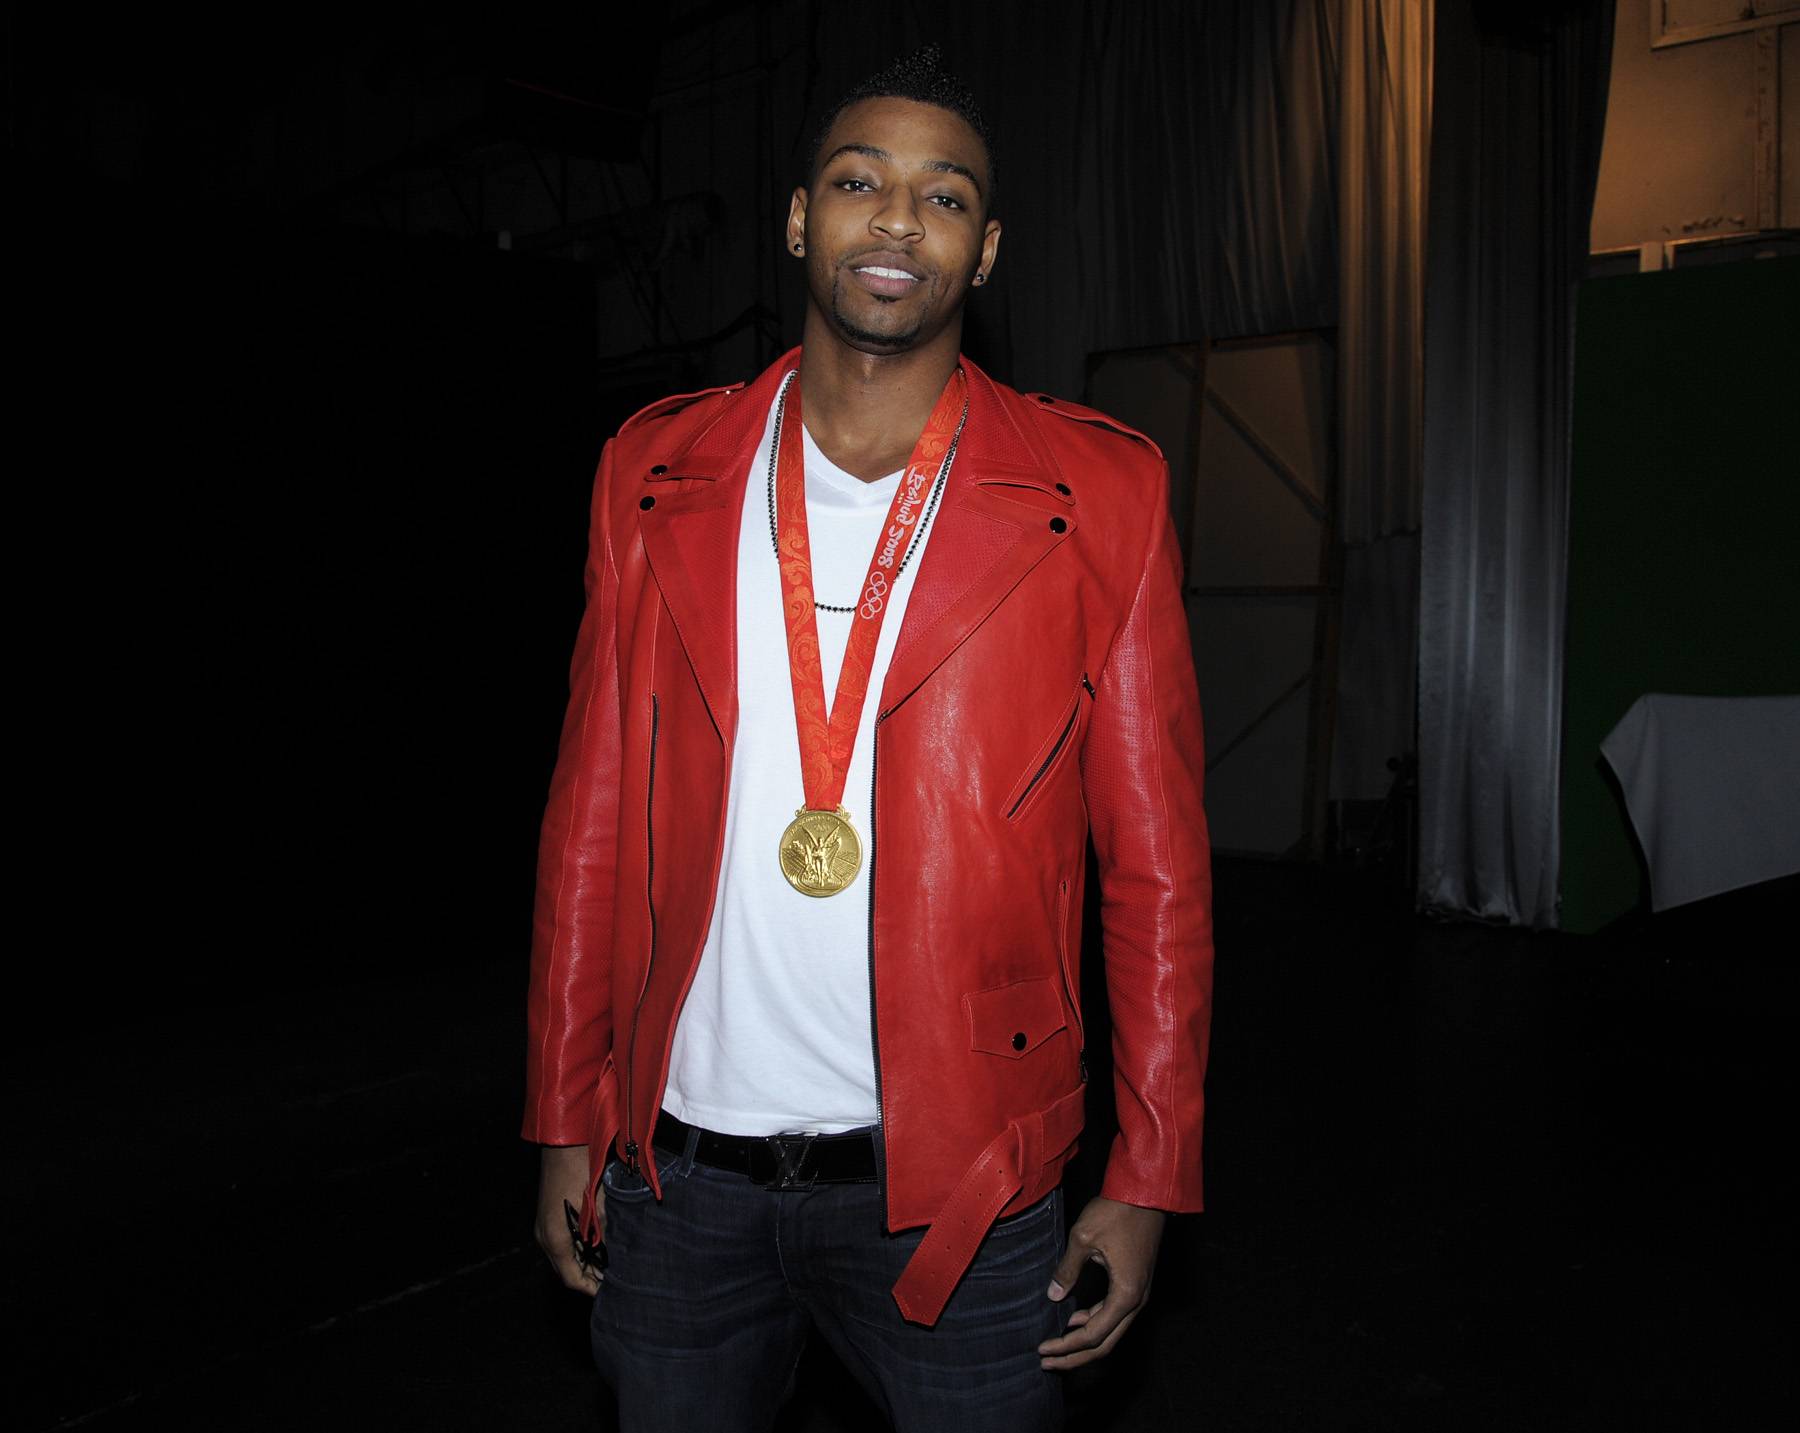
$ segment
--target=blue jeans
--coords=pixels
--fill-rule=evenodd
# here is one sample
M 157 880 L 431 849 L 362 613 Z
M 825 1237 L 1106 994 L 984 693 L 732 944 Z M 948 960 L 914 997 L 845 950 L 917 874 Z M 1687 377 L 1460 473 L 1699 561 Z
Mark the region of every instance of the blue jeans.
M 1061 1190 L 993 1227 L 934 1328 L 905 1323 L 889 1293 L 924 1232 L 883 1233 L 880 1189 L 874 1184 L 821 1185 L 811 1190 L 771 1191 L 738 1175 L 693 1162 L 692 1139 L 683 1155 L 655 1150 L 664 1199 L 657 1204 L 645 1179 L 612 1160 L 604 1173 L 608 1266 L 590 1318 L 595 1361 L 618 1395 L 622 1430 L 686 1428 L 712 1433 L 764 1433 L 774 1424 L 810 1330 L 817 1330 L 901 1433 L 1048 1433 L 1063 1426 L 1059 1375 L 1040 1369 L 1036 1345 L 1061 1331 L 1061 1306 L 1045 1297 L 1064 1239 Z

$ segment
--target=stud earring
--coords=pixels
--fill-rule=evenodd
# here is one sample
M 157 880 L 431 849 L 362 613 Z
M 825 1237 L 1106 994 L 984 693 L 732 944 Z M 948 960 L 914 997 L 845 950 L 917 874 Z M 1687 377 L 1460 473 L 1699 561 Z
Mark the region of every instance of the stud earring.
M 978 286 L 986 283 L 986 274 L 977 272 L 972 281 L 974 285 Z
M 801 242 L 797 241 L 792 246 L 795 253 L 798 254 L 803 251 L 803 246 Z

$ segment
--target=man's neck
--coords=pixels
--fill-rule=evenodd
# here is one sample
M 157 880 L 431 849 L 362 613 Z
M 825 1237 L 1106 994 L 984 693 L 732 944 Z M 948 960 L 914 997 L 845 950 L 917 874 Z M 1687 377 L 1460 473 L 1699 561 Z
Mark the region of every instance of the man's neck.
M 959 359 L 960 327 L 945 331 L 927 345 L 895 355 L 872 356 L 850 348 L 832 333 L 822 317 L 809 309 L 804 331 L 801 389 L 804 424 L 821 451 L 834 465 L 866 482 L 880 479 L 904 467 Z

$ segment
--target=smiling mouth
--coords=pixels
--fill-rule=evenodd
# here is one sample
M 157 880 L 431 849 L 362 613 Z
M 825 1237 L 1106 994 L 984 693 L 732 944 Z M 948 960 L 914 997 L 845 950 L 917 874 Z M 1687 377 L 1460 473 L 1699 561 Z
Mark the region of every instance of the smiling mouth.
M 872 264 L 856 266 L 851 271 L 861 286 L 879 297 L 898 298 L 909 293 L 922 282 L 921 277 L 905 270 L 886 265 Z

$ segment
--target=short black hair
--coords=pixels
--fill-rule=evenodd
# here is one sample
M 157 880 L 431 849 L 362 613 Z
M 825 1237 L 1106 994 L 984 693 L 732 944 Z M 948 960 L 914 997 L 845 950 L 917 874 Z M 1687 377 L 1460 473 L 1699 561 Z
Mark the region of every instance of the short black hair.
M 803 187 L 810 188 L 826 136 L 845 110 L 864 99 L 899 98 L 932 105 L 955 113 L 971 127 L 983 144 L 989 171 L 985 197 L 987 212 L 993 213 L 998 171 L 996 148 L 991 129 L 966 83 L 943 67 L 941 50 L 934 42 L 895 60 L 848 91 L 824 114 L 811 133 L 802 180 Z

